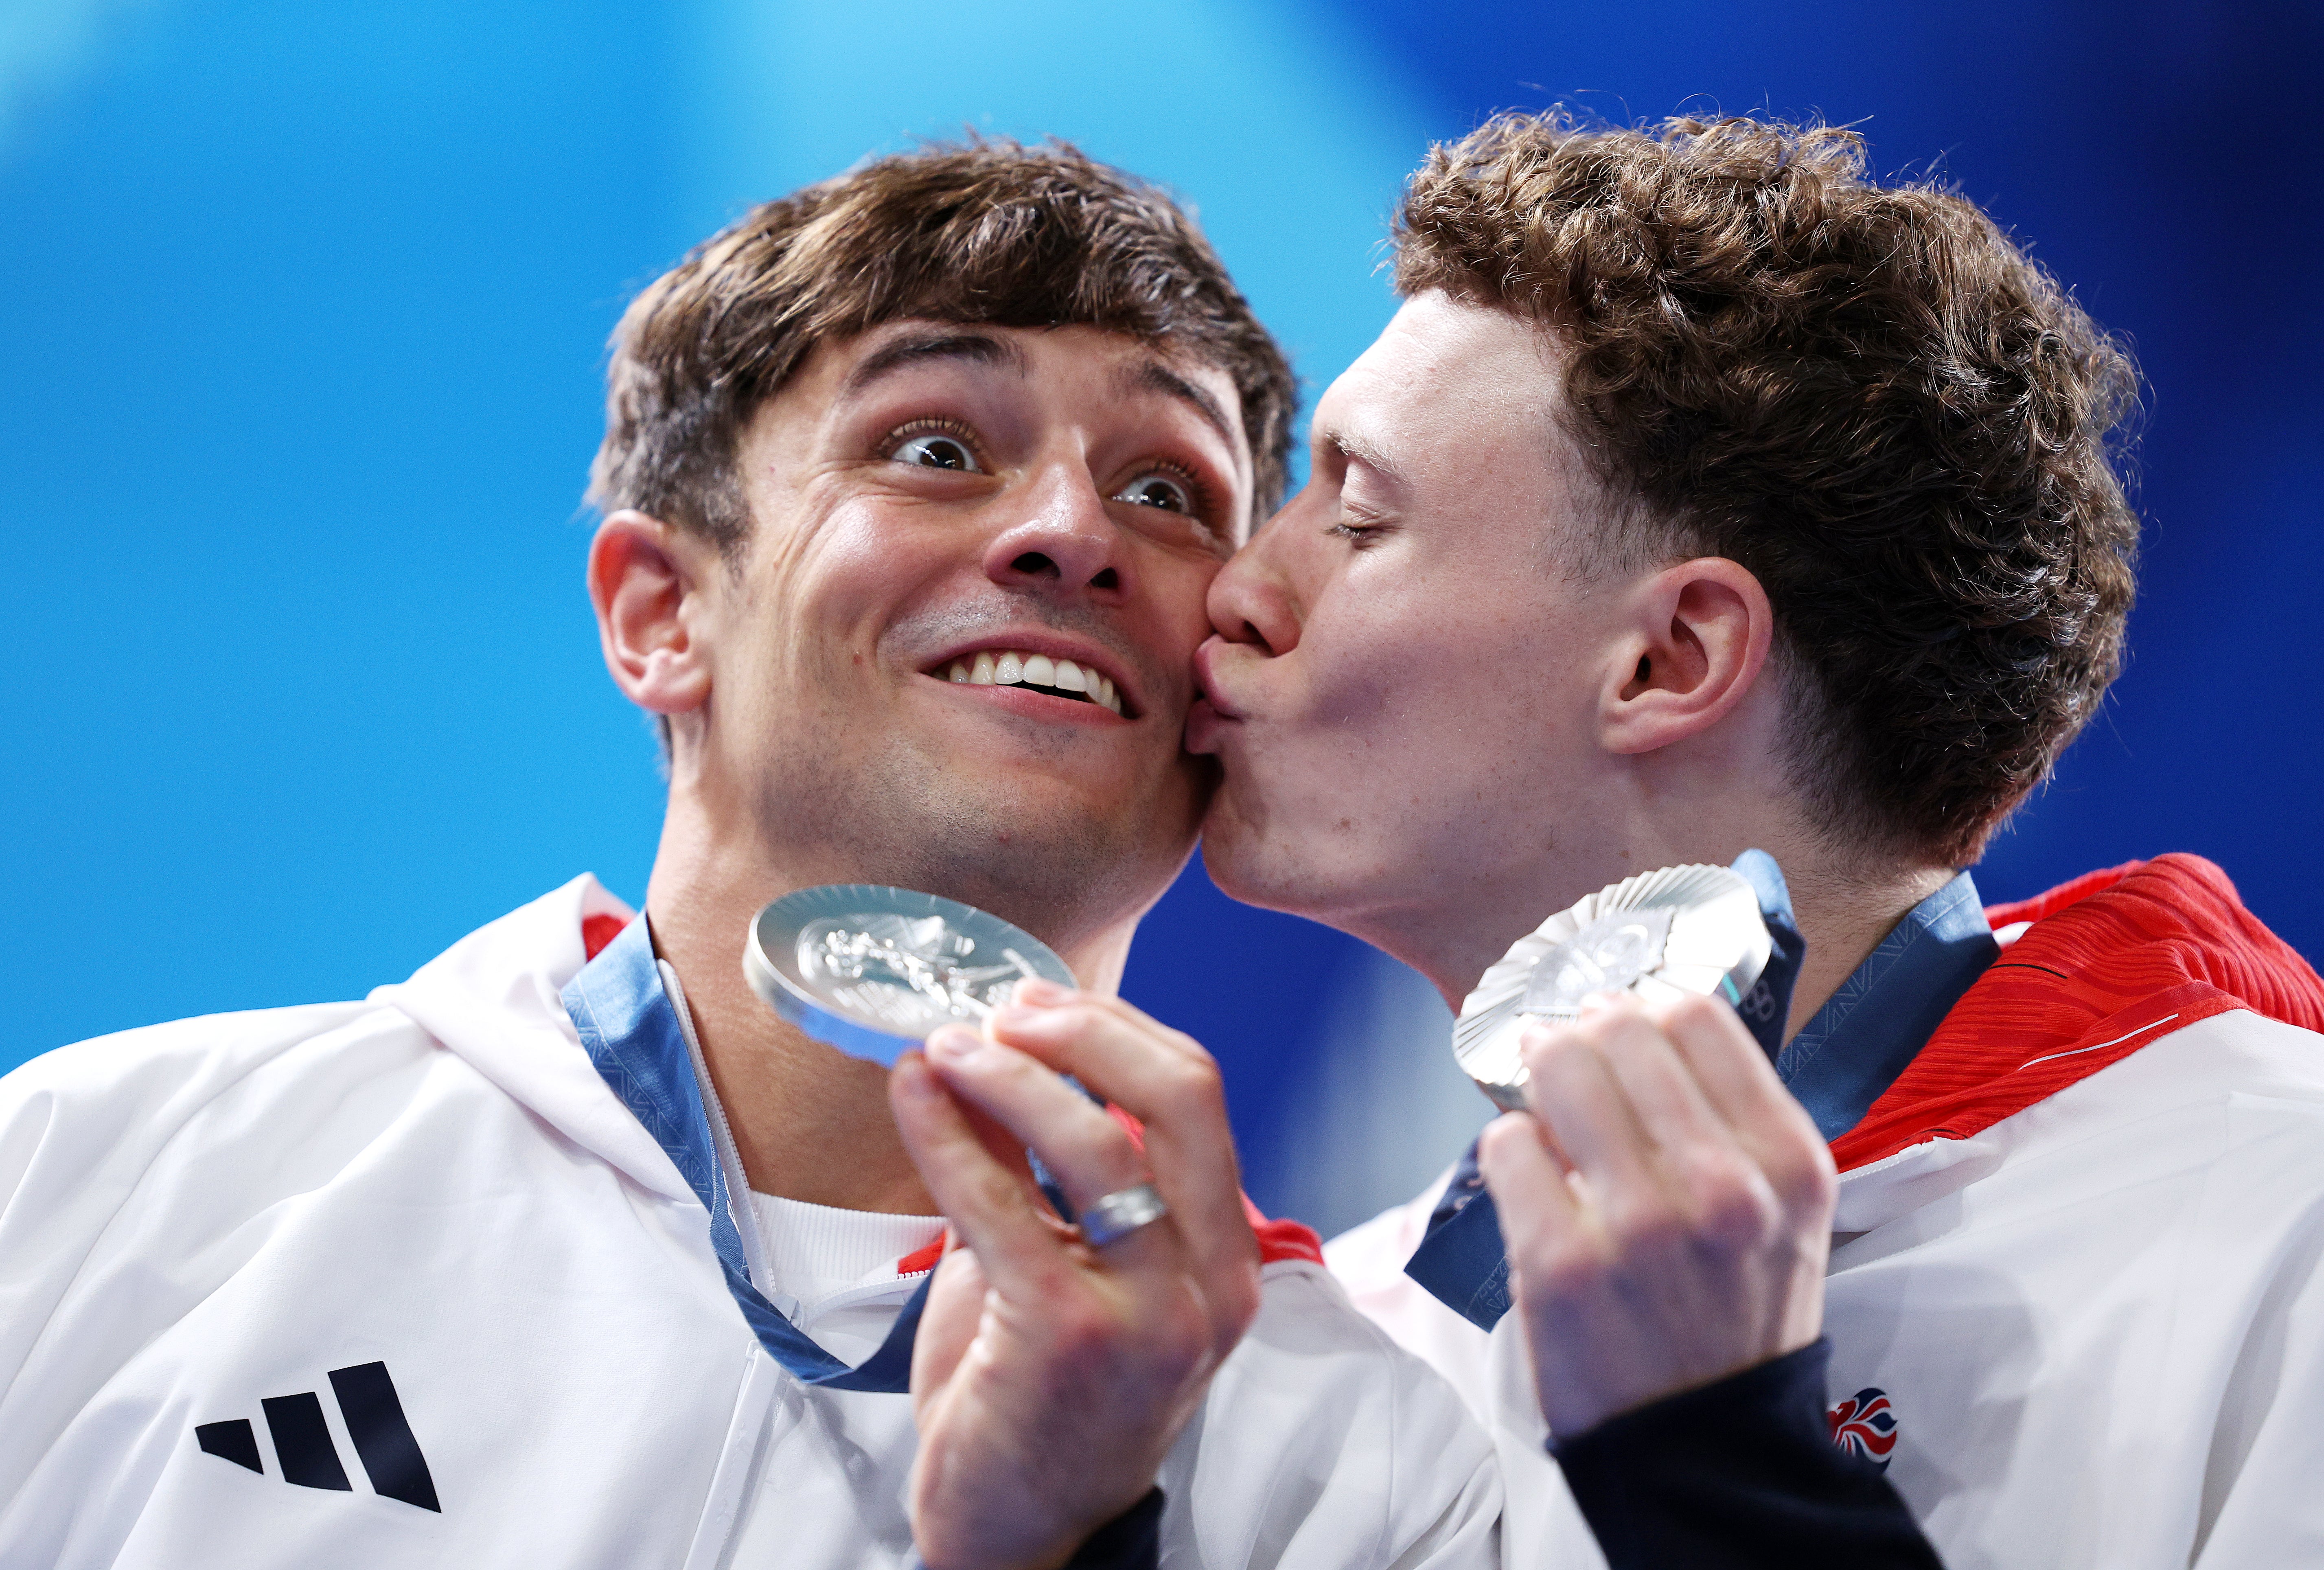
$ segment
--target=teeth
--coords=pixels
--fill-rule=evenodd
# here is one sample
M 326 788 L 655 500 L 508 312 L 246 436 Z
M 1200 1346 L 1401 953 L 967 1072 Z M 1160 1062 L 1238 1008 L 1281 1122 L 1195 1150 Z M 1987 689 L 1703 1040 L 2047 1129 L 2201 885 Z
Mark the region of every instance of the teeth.
M 951 682 L 981 685 L 1029 685 L 1085 694 L 1088 699 L 1120 716 L 1124 710 L 1116 684 L 1097 671 L 1068 660 L 1055 660 L 1043 654 L 1008 651 L 996 653 L 989 651 L 977 652 L 971 660 L 952 661 L 945 673 Z

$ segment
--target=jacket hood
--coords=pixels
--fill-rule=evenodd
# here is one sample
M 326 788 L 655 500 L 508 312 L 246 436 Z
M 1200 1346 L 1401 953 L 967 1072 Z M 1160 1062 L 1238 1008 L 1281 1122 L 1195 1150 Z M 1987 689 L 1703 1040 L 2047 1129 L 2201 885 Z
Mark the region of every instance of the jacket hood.
M 402 1011 L 438 1042 L 564 1135 L 648 1188 L 669 1198 L 692 1202 L 693 1192 L 662 1148 L 608 1087 L 582 1048 L 559 992 L 585 965 L 584 923 L 600 917 L 625 924 L 634 913 L 587 873 L 465 937 L 404 982 L 374 989 L 369 1001 Z
M 1987 918 L 2006 945 L 1999 957 L 1965 993 L 1904 1073 L 1831 1150 L 1843 1172 L 1886 1161 L 1930 1141 L 1967 1141 L 1993 1124 L 2198 1020 L 2240 1008 L 2306 1030 L 2324 1031 L 2324 983 L 2309 963 L 2246 910 L 2226 873 L 2201 856 L 2173 854 L 2087 874 L 2029 900 L 1988 908 Z

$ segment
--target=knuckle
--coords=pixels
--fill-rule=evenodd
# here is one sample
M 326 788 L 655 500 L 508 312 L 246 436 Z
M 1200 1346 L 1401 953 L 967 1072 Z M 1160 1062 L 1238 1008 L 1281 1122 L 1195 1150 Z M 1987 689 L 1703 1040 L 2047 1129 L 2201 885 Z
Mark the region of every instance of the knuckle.
M 1516 1119 L 1531 1114 L 1506 1113 L 1489 1124 L 1480 1137 L 1479 1161 L 1489 1178 L 1497 1169 L 1506 1169 L 1512 1155 L 1528 1133 Z
M 1046 1328 L 1052 1353 L 1059 1365 L 1083 1371 L 1110 1360 L 1115 1347 L 1117 1322 L 1088 1301 L 1070 1298 L 1057 1306 Z
M 1688 1243 L 1693 1230 L 1686 1216 L 1672 1205 L 1659 1200 L 1630 1206 L 1615 1224 L 1616 1241 L 1620 1252 L 1658 1259 L 1679 1251 Z
M 1707 995 L 1689 995 L 1670 1003 L 1665 1018 L 1673 1026 L 1693 1029 L 1716 1028 L 1733 1017 L 1730 1007 L 1720 1000 Z
M 1160 1094 L 1164 1103 L 1182 1113 L 1201 1114 L 1224 1107 L 1224 1094 L 1222 1077 L 1214 1062 L 1180 1059 L 1168 1066 L 1160 1076 Z
M 1743 1249 L 1761 1241 L 1773 1232 L 1780 1217 L 1773 1194 L 1763 1186 L 1737 1185 L 1723 1186 L 1712 1194 L 1702 1212 L 1701 1231 L 1706 1241 L 1727 1249 Z
M 1634 991 L 1623 990 L 1609 994 L 1604 1003 L 1582 1018 L 1580 1026 L 1596 1039 L 1607 1039 L 1652 1027 L 1652 1017 L 1646 1002 Z
M 1538 1241 L 1516 1261 L 1518 1279 L 1528 1298 L 1550 1305 L 1580 1301 L 1599 1293 L 1611 1275 L 1611 1262 L 1605 1251 L 1580 1239 L 1569 1237 Z
M 1522 1055 L 1534 1084 L 1554 1078 L 1569 1064 L 1595 1048 L 1596 1039 L 1592 1033 L 1600 1026 L 1599 1017 L 1581 1021 L 1554 1025 L 1530 1034 L 1522 1043 Z
M 1020 1202 L 1020 1194 L 1014 1176 L 1007 1171 L 993 1168 L 988 1165 L 978 1170 L 972 1178 L 972 1199 L 987 1214 L 1003 1212 Z
M 1042 1152 L 1055 1178 L 1071 1192 L 1086 1184 L 1086 1196 L 1074 1199 L 1077 1209 L 1094 1200 L 1101 1193 L 1110 1193 L 1137 1181 L 1139 1166 L 1126 1139 L 1101 1131 L 1076 1129 L 1071 1136 L 1043 1144 Z
M 1784 1163 L 1775 1180 L 1777 1194 L 1787 1208 L 1802 1213 L 1828 1213 L 1835 1207 L 1838 1196 L 1838 1172 L 1827 1149 L 1819 1142 L 1800 1159 Z
M 1172 1030 L 1164 1031 L 1167 1039 L 1179 1048 L 1191 1060 L 1208 1066 L 1215 1072 L 1217 1064 L 1214 1057 L 1197 1039 L 1180 1031 Z
M 1702 1241 L 1722 1248 L 1748 1247 L 1767 1235 L 1780 1221 L 1782 1208 L 1774 1187 L 1764 1174 L 1746 1161 L 1721 1154 L 1702 1158 L 1690 1175 L 1688 1196 L 1695 1232 Z
M 989 1083 L 1012 1088 L 1030 1083 L 1036 1076 L 1037 1061 L 1024 1052 L 1002 1042 L 993 1042 L 970 1060 L 970 1067 Z

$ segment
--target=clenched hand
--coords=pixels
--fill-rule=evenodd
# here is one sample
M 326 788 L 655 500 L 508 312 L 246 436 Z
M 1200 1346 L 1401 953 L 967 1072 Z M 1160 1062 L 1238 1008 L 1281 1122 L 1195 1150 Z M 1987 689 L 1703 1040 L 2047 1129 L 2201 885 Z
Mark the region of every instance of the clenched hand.
M 1593 1007 L 1573 1024 L 1538 1027 L 1525 1039 L 1527 1111 L 1504 1115 L 1486 1130 L 1480 1163 L 1499 1210 L 1544 1414 L 1554 1434 L 1574 1437 L 1608 1418 L 1807 1346 L 1819 1335 L 1837 1177 L 1826 1144 L 1730 1008 L 1710 998 L 1651 1008 L 1625 994 Z

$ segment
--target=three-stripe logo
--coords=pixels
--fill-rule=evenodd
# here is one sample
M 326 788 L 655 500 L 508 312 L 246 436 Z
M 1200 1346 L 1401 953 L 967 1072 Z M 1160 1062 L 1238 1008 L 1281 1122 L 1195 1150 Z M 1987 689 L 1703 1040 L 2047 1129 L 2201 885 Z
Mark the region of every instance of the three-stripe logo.
M 432 1478 L 383 1361 L 329 1371 L 328 1376 L 346 1431 L 373 1487 L 379 1495 L 441 1513 Z M 352 1486 L 333 1440 L 317 1391 L 263 1399 L 261 1406 L 285 1482 L 315 1489 L 352 1492 Z M 246 1418 L 198 1425 L 194 1431 L 200 1450 L 262 1474 L 265 1470 L 254 1427 Z

